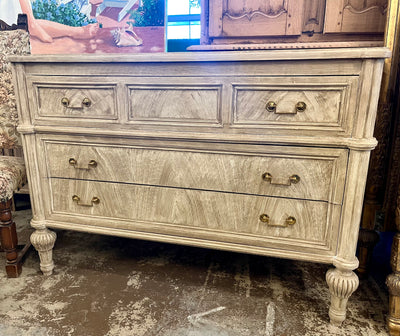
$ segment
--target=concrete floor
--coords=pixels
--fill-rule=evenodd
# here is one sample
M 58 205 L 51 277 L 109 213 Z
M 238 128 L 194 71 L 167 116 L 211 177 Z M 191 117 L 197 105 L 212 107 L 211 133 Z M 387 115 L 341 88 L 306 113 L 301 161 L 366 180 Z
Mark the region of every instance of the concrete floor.
M 55 273 L 48 278 L 40 274 L 37 253 L 32 250 L 25 261 L 22 275 L 17 279 L 7 279 L 3 267 L 0 268 L 0 335 L 55 336 L 67 335 L 106 336 L 260 336 L 377 335 L 388 335 L 385 324 L 388 302 L 387 291 L 384 284 L 386 268 L 382 262 L 375 263 L 374 274 L 361 281 L 359 289 L 350 299 L 348 306 L 348 318 L 340 328 L 329 325 L 328 318 L 329 293 L 325 280 L 325 272 L 331 266 L 219 251 L 65 231 L 57 231 L 58 237 L 54 251 Z M 30 210 L 16 211 L 16 219 L 21 241 L 28 237 L 27 223 L 30 216 Z M 0 256 L 0 263 L 4 263 L 4 257 Z

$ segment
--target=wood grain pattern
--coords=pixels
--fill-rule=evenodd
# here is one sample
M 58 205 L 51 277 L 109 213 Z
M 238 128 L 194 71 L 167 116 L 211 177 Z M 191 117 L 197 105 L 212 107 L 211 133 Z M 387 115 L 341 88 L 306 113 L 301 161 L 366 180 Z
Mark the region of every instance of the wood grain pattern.
M 115 104 L 116 97 L 115 88 L 107 86 L 103 86 L 92 87 L 85 85 L 64 85 L 60 88 L 55 85 L 49 87 L 37 85 L 36 88 L 38 107 L 38 117 L 55 117 L 78 118 L 92 118 L 117 119 Z M 86 97 L 91 101 L 91 107 L 85 107 L 82 103 Z M 69 101 L 69 105 L 66 107 L 62 105 L 61 100 L 66 97 Z
M 343 89 L 331 90 L 324 91 L 316 89 L 317 90 L 308 89 L 302 90 L 284 89 L 280 90 L 263 88 L 251 87 L 247 89 L 238 87 L 236 93 L 236 99 L 235 122 L 258 122 L 263 123 L 276 121 L 289 122 L 294 124 L 305 123 L 308 125 L 316 123 L 323 124 L 341 124 L 340 118 L 341 116 L 340 110 L 341 106 Z M 277 103 L 276 112 L 270 112 L 266 110 L 266 104 L 270 101 Z M 296 104 L 303 101 L 307 106 L 305 112 L 296 112 Z
M 328 223 L 328 204 L 324 202 L 315 202 L 274 198 L 226 193 L 174 188 L 162 188 L 158 187 L 73 180 L 51 179 L 52 199 L 52 213 L 77 214 L 98 217 L 103 217 L 134 220 L 149 223 L 149 229 L 152 222 L 185 226 L 190 226 L 219 231 L 254 234 L 263 237 L 286 237 L 299 239 L 312 242 L 323 242 L 326 236 L 327 228 L 338 223 Z M 283 225 L 287 217 L 292 216 L 296 218 L 296 224 L 288 227 L 280 227 L 270 226 L 260 221 L 259 216 L 264 213 L 270 216 L 272 224 Z M 91 207 L 78 205 L 72 201 L 72 195 L 77 195 L 81 198 L 83 203 L 89 203 L 94 196 L 100 198 L 100 203 Z
M 364 33 L 379 32 L 383 33 L 385 28 L 386 16 L 388 1 L 386 0 L 327 0 L 325 19 L 325 33 Z
M 287 1 L 279 0 L 270 0 L 266 1 L 254 0 L 247 1 L 239 0 L 229 0 L 222 3 L 222 28 L 221 35 L 228 36 L 250 36 L 265 35 L 265 31 L 268 31 L 270 35 L 285 35 L 287 30 L 288 8 Z M 210 9 L 209 15 L 214 18 L 217 13 Z M 293 34 L 299 34 L 300 30 L 297 25 L 292 25 L 299 30 L 291 33 Z
M 48 164 L 48 176 L 52 177 L 93 180 L 107 180 L 107 181 L 197 189 L 212 190 L 241 193 L 326 201 L 341 205 L 341 196 L 343 192 L 347 154 L 347 150 L 324 150 L 316 151 L 316 155 L 311 155 L 302 148 L 271 148 L 264 146 L 254 153 L 220 151 L 205 149 L 197 151 L 168 148 L 158 148 L 131 146 L 103 146 L 96 144 L 53 142 L 48 141 L 45 145 L 46 156 Z M 263 180 L 262 176 L 266 171 L 273 176 L 271 183 Z M 299 183 L 290 183 L 289 177 L 293 175 L 297 175 L 301 178 Z M 88 163 L 91 159 L 97 162 L 96 168 L 88 168 Z M 67 162 L 73 157 L 77 162 L 75 168 Z
M 305 32 L 309 34 L 320 33 L 323 31 L 323 27 L 325 10 L 326 0 L 306 0 L 304 3 L 304 7 L 302 27 L 302 32 Z
M 135 86 L 129 85 L 129 100 L 130 104 L 129 109 L 130 110 L 129 119 L 143 122 L 150 121 L 156 121 L 160 122 L 171 121 L 179 121 L 183 122 L 188 121 L 202 123 L 221 123 L 220 101 L 221 97 L 221 86 L 197 86 L 188 86 L 180 87 L 176 85 L 165 86 L 161 85 Z
M 333 50 L 300 50 L 239 53 L 231 52 L 191 53 L 156 55 L 151 59 L 146 55 L 98 55 L 74 57 L 58 56 L 37 56 L 14 59 L 21 119 L 21 130 L 30 184 L 34 218 L 30 224 L 37 229 L 32 237 L 40 253 L 42 271 L 49 275 L 53 267 L 51 251 L 56 236 L 47 229 L 51 227 L 155 240 L 304 260 L 333 263 L 336 268 L 327 277 L 332 295 L 330 313 L 332 323 L 340 323 L 344 318 L 347 299 L 356 287 L 357 277 L 351 272 L 359 265 L 355 253 L 370 152 L 376 144 L 373 133 L 383 60 L 389 54 L 387 49 L 362 48 Z M 106 96 L 107 104 L 114 104 L 117 120 L 107 120 L 108 116 L 94 119 L 37 116 L 31 97 L 35 97 L 34 83 L 54 83 L 48 89 L 68 89 L 87 78 L 92 78 L 91 89 L 115 88 L 115 96 Z M 265 93 L 290 106 L 299 99 L 304 100 L 308 108 L 296 122 L 262 119 L 260 104 L 265 105 Z M 286 183 L 288 174 L 300 175 L 300 182 L 292 185 L 272 185 L 259 176 L 265 172 L 271 173 L 274 183 Z M 290 215 L 296 219 L 296 223 L 282 227 Z M 271 226 L 260 220 L 261 213 L 269 216 Z M 86 169 L 90 160 L 98 161 L 96 168 Z M 50 101 L 43 112 L 51 116 L 52 108 Z M 73 168 L 68 162 L 72 156 L 77 162 Z M 216 119 L 215 106 L 221 109 Z

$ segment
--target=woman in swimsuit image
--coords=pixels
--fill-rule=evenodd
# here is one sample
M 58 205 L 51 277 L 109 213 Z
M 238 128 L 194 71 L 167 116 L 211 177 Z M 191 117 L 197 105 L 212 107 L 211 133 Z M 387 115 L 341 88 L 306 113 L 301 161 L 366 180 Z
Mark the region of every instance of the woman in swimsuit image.
M 66 25 L 52 21 L 40 19 L 35 19 L 33 14 L 31 5 L 30 0 L 19 0 L 22 12 L 27 15 L 28 21 L 28 25 L 29 33 L 34 37 L 38 39 L 43 42 L 50 43 L 53 41 L 53 38 L 66 37 L 72 37 L 75 39 L 89 39 L 95 36 L 99 29 L 99 24 L 97 23 L 88 24 L 88 25 L 80 27 L 75 27 Z M 2 0 L 5 1 L 11 1 L 9 0 Z M 10 0 L 15 1 L 17 0 Z

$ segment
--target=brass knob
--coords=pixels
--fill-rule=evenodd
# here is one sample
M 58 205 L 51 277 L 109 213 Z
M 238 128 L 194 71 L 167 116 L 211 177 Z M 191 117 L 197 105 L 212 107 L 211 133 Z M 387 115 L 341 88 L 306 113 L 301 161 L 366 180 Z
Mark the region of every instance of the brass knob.
M 93 204 L 99 204 L 100 203 L 100 199 L 97 197 L 93 197 L 91 201 Z
M 293 175 L 289 177 L 289 179 L 292 184 L 296 184 L 300 182 L 300 177 L 297 175 Z
M 74 166 L 78 163 L 77 162 L 74 158 L 70 158 L 69 160 L 69 164 Z
M 69 103 L 69 99 L 65 97 L 64 96 L 61 100 L 61 104 L 65 107 L 68 107 Z
M 289 225 L 293 225 L 297 222 L 296 221 L 295 217 L 289 216 L 285 221 L 286 224 Z
M 268 103 L 267 101 L 266 107 L 267 111 L 271 112 L 275 112 L 276 110 L 277 104 L 275 102 L 271 101 L 269 101 Z
M 90 160 L 88 164 L 89 166 L 89 167 L 93 168 L 97 167 L 97 162 L 94 160 Z
M 88 98 L 84 98 L 82 102 L 82 105 L 86 107 L 90 107 L 91 105 L 91 100 Z
M 267 172 L 263 174 L 262 177 L 263 180 L 266 181 L 270 182 L 272 179 L 272 175 L 269 173 Z
M 267 214 L 263 214 L 261 215 L 260 216 L 260 221 L 265 223 L 269 223 L 269 216 Z
M 306 103 L 302 102 L 298 102 L 295 107 L 296 107 L 296 111 L 299 112 L 303 112 L 305 111 L 307 106 Z
M 73 201 L 77 203 L 80 201 L 80 197 L 76 195 L 73 195 L 72 198 Z

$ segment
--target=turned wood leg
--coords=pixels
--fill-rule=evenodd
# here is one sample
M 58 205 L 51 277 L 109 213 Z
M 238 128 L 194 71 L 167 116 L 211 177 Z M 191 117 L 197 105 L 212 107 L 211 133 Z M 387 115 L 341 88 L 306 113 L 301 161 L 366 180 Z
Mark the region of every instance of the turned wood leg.
M 6 254 L 6 272 L 8 277 L 17 278 L 20 274 L 22 269 L 21 262 L 18 258 L 18 254 L 17 250 L 18 244 L 17 238 L 16 227 L 14 222 L 12 218 L 11 208 L 12 200 L 5 202 L 0 202 L 0 229 L 1 245 Z
M 333 325 L 339 325 L 345 320 L 346 316 L 346 308 L 348 299 L 354 291 L 358 288 L 359 282 L 358 276 L 354 272 L 350 270 L 335 268 L 329 269 L 326 275 L 326 279 L 331 295 L 331 303 L 329 313 L 330 320 Z
M 396 234 L 393 240 L 391 255 L 391 266 L 394 273 L 389 275 L 386 281 L 389 291 L 389 313 L 387 321 L 389 332 L 391 336 L 400 336 L 400 260 L 399 256 L 400 250 L 399 248 L 400 244 L 400 233 L 396 233 Z
M 386 282 L 389 292 L 389 313 L 387 323 L 389 330 L 389 334 L 392 336 L 400 336 L 400 257 L 399 259 L 400 248 L 400 196 L 398 196 L 397 201 L 397 205 L 395 215 L 395 220 L 397 232 L 394 237 L 392 245 L 390 262 L 393 273 L 388 276 Z
M 40 261 L 40 268 L 44 275 L 51 275 L 53 271 L 54 267 L 52 256 L 52 250 L 54 246 L 56 239 L 56 233 L 47 229 L 46 227 L 42 229 L 38 229 L 33 232 L 30 238 L 32 244 L 39 253 Z

